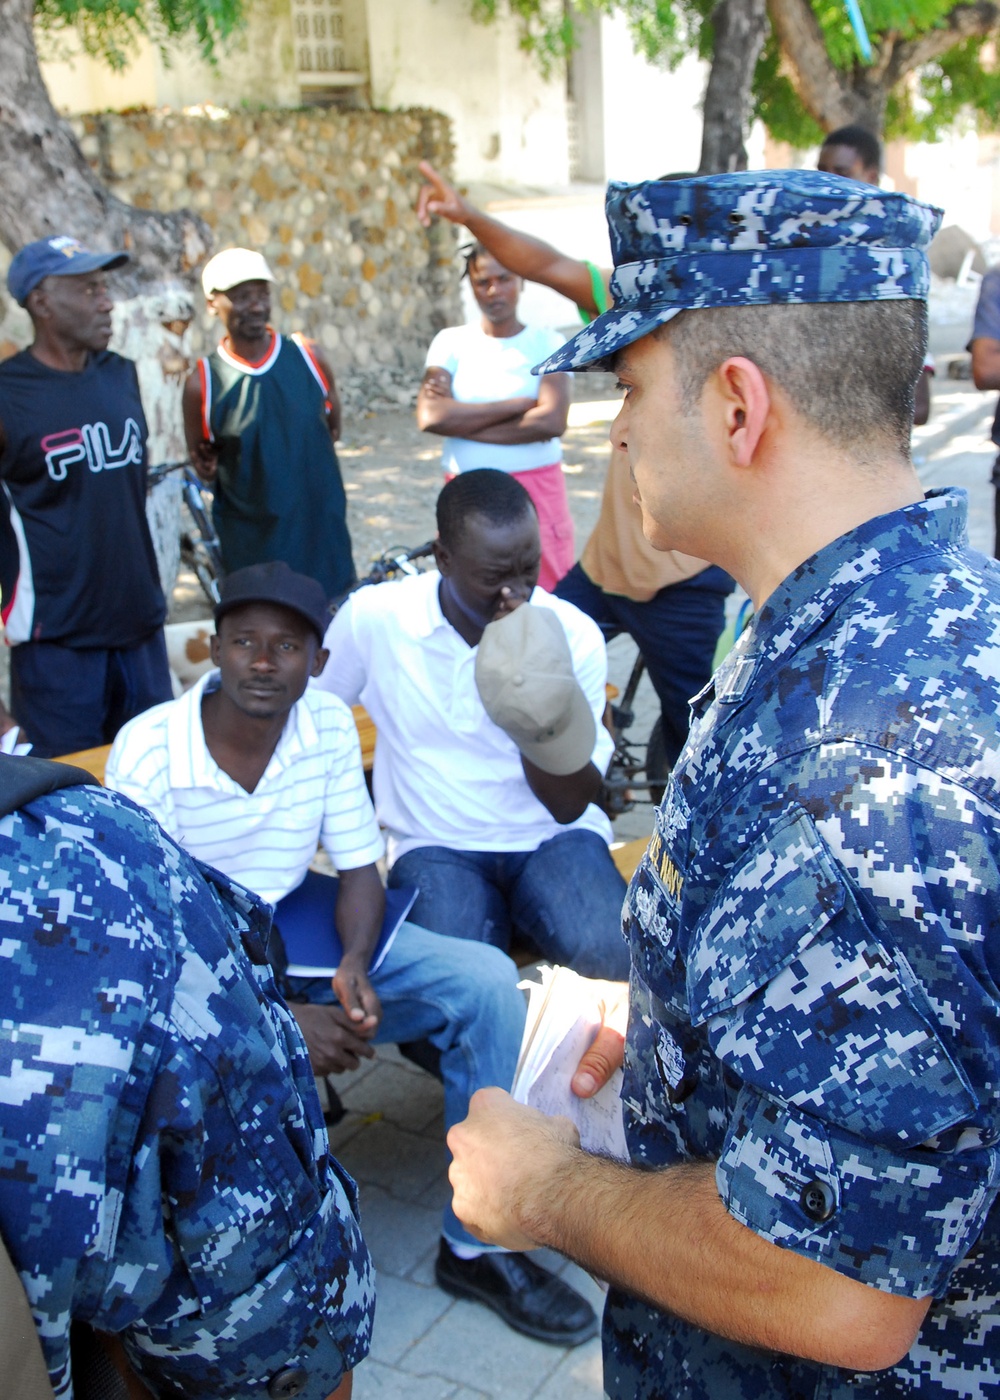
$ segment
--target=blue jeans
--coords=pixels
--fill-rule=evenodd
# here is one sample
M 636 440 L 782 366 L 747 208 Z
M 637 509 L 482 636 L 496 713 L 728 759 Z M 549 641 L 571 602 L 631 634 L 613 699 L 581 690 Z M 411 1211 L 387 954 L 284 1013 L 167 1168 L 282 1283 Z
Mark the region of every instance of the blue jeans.
M 374 1039 L 376 1044 L 429 1040 L 440 1053 L 446 1130 L 467 1116 L 470 1097 L 477 1089 L 494 1085 L 510 1089 L 525 1025 L 526 1002 L 517 987 L 518 973 L 511 960 L 494 948 L 441 937 L 409 922 L 403 922 L 384 960 L 370 980 L 382 1004 L 382 1019 Z M 292 998 L 316 1004 L 335 1004 L 330 979 L 286 978 Z M 452 1243 L 483 1247 L 461 1226 L 450 1204 L 444 1210 L 442 1233 Z M 275 923 L 281 927 L 281 903 L 275 911 Z
M 724 627 L 725 598 L 735 589 L 735 582 L 723 569 L 712 565 L 690 579 L 664 587 L 645 603 L 603 591 L 577 564 L 555 587 L 556 595 L 571 602 L 598 623 L 607 641 L 625 631 L 633 637 L 645 660 L 650 679 L 660 701 L 666 754 L 671 766 L 676 762 L 689 728 L 689 702 L 710 679 L 716 645 Z
M 415 885 L 419 892 L 411 915 L 425 927 L 452 937 L 488 943 L 506 950 L 514 930 L 544 958 L 570 967 L 582 975 L 626 980 L 629 970 L 629 953 L 621 934 L 621 917 L 626 886 L 603 839 L 591 831 L 573 830 L 559 833 L 533 851 L 503 852 L 456 851 L 437 846 L 417 847 L 398 858 L 389 872 L 389 885 Z

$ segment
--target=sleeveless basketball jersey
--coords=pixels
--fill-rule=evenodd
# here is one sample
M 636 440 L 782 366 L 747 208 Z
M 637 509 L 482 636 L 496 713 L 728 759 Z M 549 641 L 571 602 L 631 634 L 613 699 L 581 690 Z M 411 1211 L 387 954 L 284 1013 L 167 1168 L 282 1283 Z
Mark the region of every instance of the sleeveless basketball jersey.
M 253 564 L 283 559 L 294 569 L 318 580 L 332 599 L 355 580 L 344 490 L 327 422 L 329 388 L 307 342 L 273 333 L 271 346 L 265 358 L 255 365 L 241 359 L 222 346 L 199 363 L 204 437 L 218 447 L 214 516 L 226 573 Z
M 0 458 L 0 583 L 3 618 L 9 643 L 43 639 L 78 648 L 126 648 L 141 642 L 163 623 L 166 611 L 145 511 L 147 431 L 134 363 L 108 351 L 93 354 L 80 373 L 51 369 L 25 350 L 0 364 L 0 418 L 7 442 Z

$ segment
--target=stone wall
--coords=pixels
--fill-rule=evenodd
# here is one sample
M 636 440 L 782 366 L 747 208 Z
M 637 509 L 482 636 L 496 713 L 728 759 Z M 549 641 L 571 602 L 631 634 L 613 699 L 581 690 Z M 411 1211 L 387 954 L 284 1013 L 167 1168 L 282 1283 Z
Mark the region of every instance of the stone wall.
M 71 119 L 84 153 L 114 194 L 142 208 L 193 208 L 214 228 L 217 250 L 236 244 L 263 251 L 278 279 L 273 317 L 280 330 L 301 330 L 321 343 L 334 367 L 347 413 L 377 403 L 410 403 L 415 395 L 428 342 L 441 326 L 461 321 L 452 228 L 438 223 L 429 232 L 418 224 L 412 208 L 421 181 L 416 162 L 424 157 L 449 170 L 453 156 L 449 119 L 428 109 L 391 112 L 317 109 L 225 112 L 210 108 L 197 112 L 158 111 L 91 115 Z M 185 338 L 185 348 L 195 357 L 214 345 L 218 327 L 206 316 L 200 290 L 195 297 L 196 316 Z M 0 329 L 22 344 L 28 337 L 27 318 L 15 319 Z
M 301 330 L 321 343 L 335 371 L 347 437 L 352 419 L 370 409 L 414 403 L 428 343 L 442 326 L 462 322 L 455 231 L 441 220 L 425 231 L 412 210 L 421 181 L 416 162 L 423 158 L 450 170 L 453 156 L 449 118 L 424 109 L 391 112 L 312 109 L 207 110 L 91 114 L 70 119 L 84 152 L 110 190 L 141 208 L 194 208 L 214 229 L 216 251 L 235 244 L 263 251 L 276 277 L 272 318 L 279 331 Z M 115 306 L 112 348 L 136 361 L 150 434 L 149 462 L 177 461 L 186 456 L 181 409 L 181 388 L 196 359 L 215 345 L 220 328 L 207 314 L 201 289 L 169 283 Z M 148 511 L 163 586 L 169 597 L 179 565 L 180 483 L 174 475 L 150 492 Z M 32 330 L 26 313 L 0 293 L 0 359 L 29 342 Z M 5 274 L 10 254 L 0 248 L 0 273 Z

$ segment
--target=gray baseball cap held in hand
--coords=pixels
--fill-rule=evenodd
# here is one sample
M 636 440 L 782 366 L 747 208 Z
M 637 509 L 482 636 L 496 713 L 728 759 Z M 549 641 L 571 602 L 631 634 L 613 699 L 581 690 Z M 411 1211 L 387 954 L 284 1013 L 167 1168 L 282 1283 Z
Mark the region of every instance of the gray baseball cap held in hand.
M 475 666 L 475 680 L 485 709 L 491 720 L 514 740 L 522 754 L 544 772 L 561 776 L 576 772 L 589 763 L 596 740 L 596 725 L 592 711 L 574 673 L 571 653 L 564 630 L 554 611 L 526 603 L 486 626 L 479 644 Z

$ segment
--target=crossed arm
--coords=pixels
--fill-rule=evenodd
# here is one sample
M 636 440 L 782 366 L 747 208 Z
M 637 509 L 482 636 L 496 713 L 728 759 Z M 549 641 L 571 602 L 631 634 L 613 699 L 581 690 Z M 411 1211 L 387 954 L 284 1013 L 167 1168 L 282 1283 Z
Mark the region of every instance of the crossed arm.
M 427 369 L 418 396 L 416 413 L 418 426 L 423 431 L 498 445 L 510 445 L 542 441 L 561 436 L 567 426 L 569 401 L 569 380 L 565 374 L 543 375 L 540 382 L 538 400 L 524 396 L 484 403 L 463 403 L 452 396 L 452 376 L 445 368 L 432 366 Z

